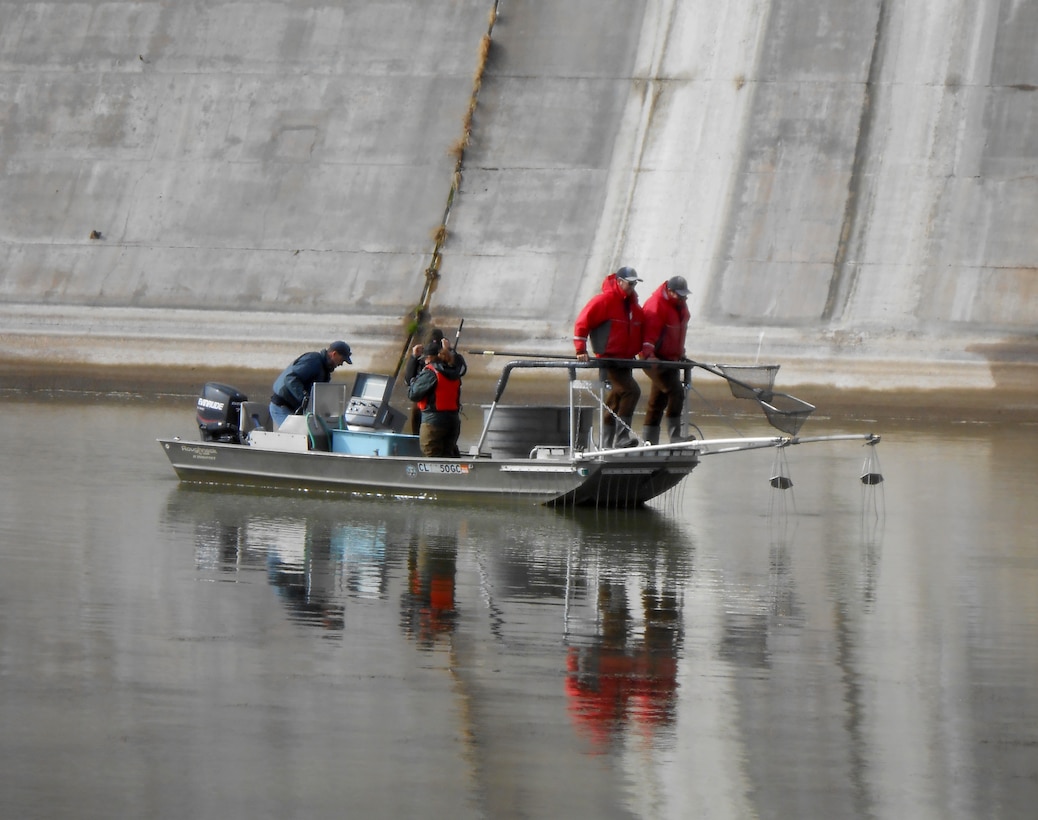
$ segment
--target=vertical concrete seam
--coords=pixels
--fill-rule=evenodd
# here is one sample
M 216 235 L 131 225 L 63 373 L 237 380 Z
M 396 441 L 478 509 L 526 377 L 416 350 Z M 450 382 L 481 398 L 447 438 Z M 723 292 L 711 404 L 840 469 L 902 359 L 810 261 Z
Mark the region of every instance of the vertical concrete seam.
M 634 140 L 630 181 L 624 197 L 623 214 L 612 248 L 610 270 L 615 270 L 620 264 L 622 249 L 626 243 L 632 208 L 641 176 L 642 165 L 660 100 L 667 82 L 663 77 L 663 67 L 677 10 L 677 2 L 663 3 L 662 31 L 653 39 L 653 43 L 661 43 L 660 48 L 651 55 L 648 70 L 644 79 L 633 77 L 634 87 L 641 89 L 642 102 L 639 126 Z
M 741 106 L 738 149 L 734 152 L 737 159 L 730 174 L 730 188 L 724 203 L 724 215 L 719 224 L 719 234 L 706 276 L 705 291 L 699 310 L 699 321 L 717 323 L 719 317 L 733 325 L 747 322 L 745 314 L 737 315 L 731 310 L 725 311 L 726 274 L 730 268 L 736 267 L 735 255 L 740 231 L 740 211 L 746 197 L 746 180 L 750 174 L 751 158 L 749 146 L 756 114 L 765 93 L 762 69 L 773 17 L 776 13 L 770 0 L 765 0 L 758 16 L 749 81 L 743 72 L 734 77 L 736 91 L 741 92 L 745 87 L 748 98 Z
M 428 318 L 429 306 L 439 278 L 442 261 L 442 249 L 448 237 L 448 224 L 454 203 L 460 192 L 465 154 L 471 140 L 474 114 L 476 110 L 484 73 L 490 54 L 493 32 L 497 20 L 501 0 L 493 0 L 488 16 L 487 30 L 480 40 L 477 56 L 477 62 L 468 106 L 462 122 L 462 133 L 449 149 L 448 154 L 456 159 L 441 221 L 432 234 L 434 245 L 429 263 L 425 270 L 422 293 L 418 304 L 412 309 L 407 321 L 407 336 L 396 369 L 397 375 L 407 357 L 413 340 L 421 331 Z
M 888 0 L 880 0 L 873 46 L 859 120 L 859 124 L 842 223 L 826 300 L 820 318 L 826 321 L 843 314 L 857 278 L 857 268 L 848 268 L 848 255 L 862 203 L 865 171 L 869 158 L 875 110 L 875 95 L 879 84 L 888 23 Z

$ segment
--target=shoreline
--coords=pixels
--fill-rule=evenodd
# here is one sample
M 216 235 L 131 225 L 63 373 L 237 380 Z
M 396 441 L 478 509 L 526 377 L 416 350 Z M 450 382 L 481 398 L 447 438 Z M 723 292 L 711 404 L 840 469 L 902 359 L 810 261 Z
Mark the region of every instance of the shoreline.
M 0 396 L 7 400 L 124 401 L 128 393 L 160 404 L 192 404 L 203 383 L 214 381 L 233 385 L 248 395 L 265 398 L 278 372 L 245 368 L 175 367 L 48 365 L 0 362 Z M 776 391 L 788 392 L 817 406 L 819 417 L 859 420 L 946 423 L 1038 423 L 1038 396 L 1033 391 L 1004 389 L 878 390 L 842 389 L 824 385 L 776 385 Z M 465 393 L 469 403 L 490 403 L 496 383 L 496 375 L 471 374 L 465 378 Z M 723 381 L 698 379 L 695 390 L 708 399 L 722 401 L 730 395 Z M 542 398 L 559 401 L 557 389 L 548 394 L 535 383 L 521 386 L 523 396 L 532 403 Z M 394 404 L 405 403 L 398 386 L 394 393 Z M 643 384 L 642 411 L 648 390 Z M 523 377 L 514 375 L 512 383 L 519 385 Z

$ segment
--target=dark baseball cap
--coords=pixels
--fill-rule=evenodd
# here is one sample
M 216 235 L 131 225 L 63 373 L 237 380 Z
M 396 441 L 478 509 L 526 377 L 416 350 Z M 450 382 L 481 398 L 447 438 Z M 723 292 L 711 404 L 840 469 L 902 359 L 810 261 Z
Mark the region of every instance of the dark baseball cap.
M 618 269 L 615 274 L 617 278 L 632 283 L 637 283 L 643 281 L 642 279 L 638 277 L 637 273 L 634 268 L 625 266 Z
M 346 363 L 352 364 L 351 355 L 351 349 L 349 345 L 343 341 L 336 341 L 329 345 L 328 350 L 330 352 L 336 352 L 343 358 Z
M 667 288 L 683 298 L 687 297 L 690 293 L 688 289 L 687 282 L 685 278 L 681 276 L 673 276 L 667 282 Z

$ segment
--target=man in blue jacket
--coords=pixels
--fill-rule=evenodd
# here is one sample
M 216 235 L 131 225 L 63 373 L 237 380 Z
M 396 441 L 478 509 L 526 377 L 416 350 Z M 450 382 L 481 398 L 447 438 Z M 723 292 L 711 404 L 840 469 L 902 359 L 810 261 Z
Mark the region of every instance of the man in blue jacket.
M 343 341 L 335 341 L 324 350 L 305 353 L 300 356 L 279 375 L 274 383 L 269 409 L 272 421 L 276 430 L 288 416 L 302 411 L 306 406 L 313 384 L 318 382 L 325 383 L 330 381 L 332 372 L 344 363 L 352 364 L 350 346 Z

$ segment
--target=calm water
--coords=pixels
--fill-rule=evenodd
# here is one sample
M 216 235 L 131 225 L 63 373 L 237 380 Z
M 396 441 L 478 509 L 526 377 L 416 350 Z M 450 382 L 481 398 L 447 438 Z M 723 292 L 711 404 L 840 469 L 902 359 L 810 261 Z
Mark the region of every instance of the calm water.
M 865 451 L 857 442 L 796 448 L 787 453 L 793 491 L 772 490 L 773 453 L 763 452 L 708 458 L 680 490 L 655 508 L 633 513 L 559 513 L 539 508 L 317 498 L 181 488 L 154 439 L 161 433 L 194 438 L 191 409 L 152 408 L 133 398 L 130 406 L 5 402 L 0 488 L 0 816 L 25 818 L 613 817 L 954 818 L 1031 816 L 1038 801 L 1038 444 L 1035 427 L 884 428 L 879 454 L 886 483 L 866 489 L 857 481 Z

